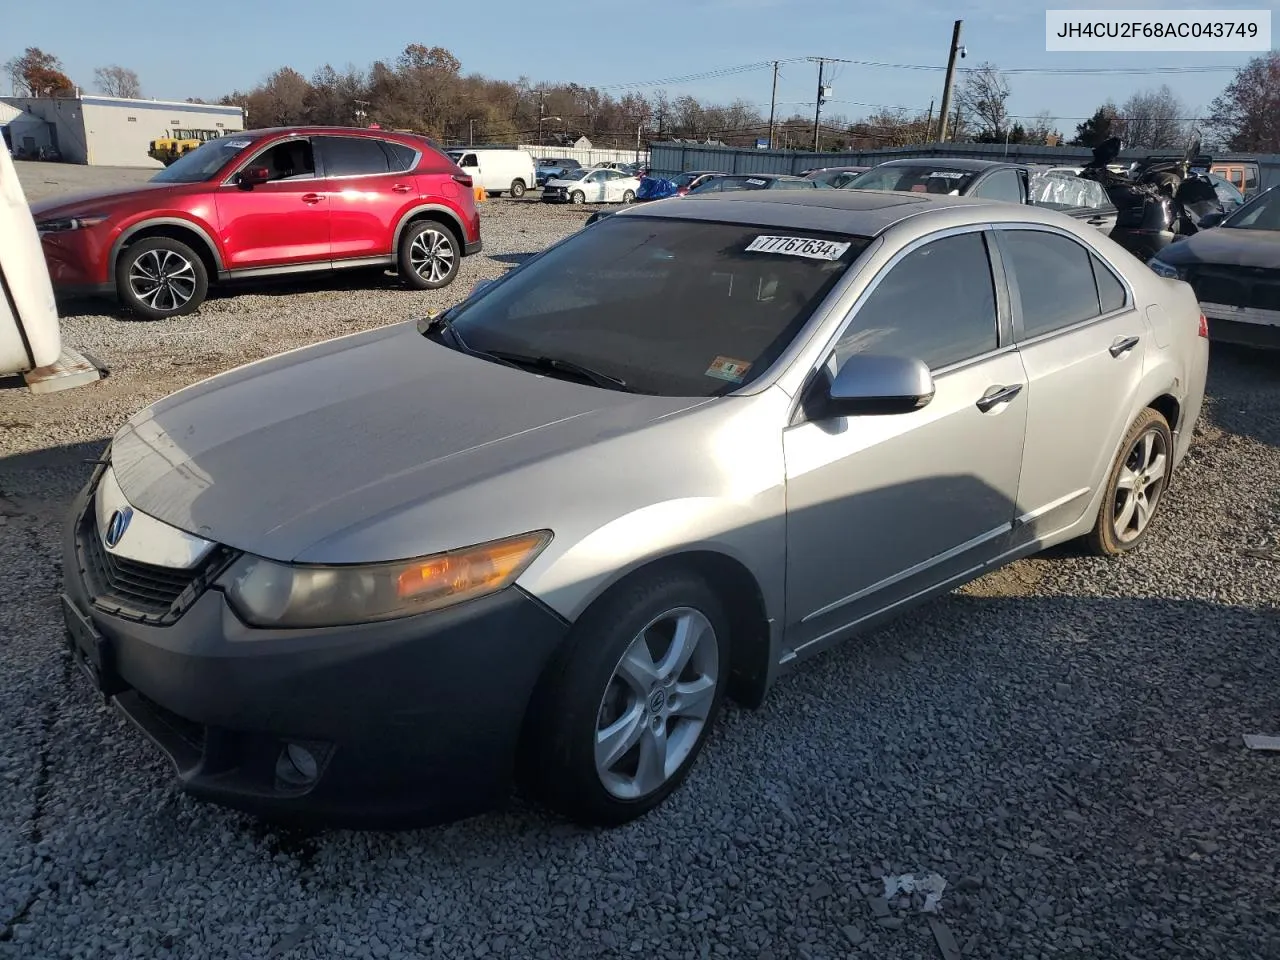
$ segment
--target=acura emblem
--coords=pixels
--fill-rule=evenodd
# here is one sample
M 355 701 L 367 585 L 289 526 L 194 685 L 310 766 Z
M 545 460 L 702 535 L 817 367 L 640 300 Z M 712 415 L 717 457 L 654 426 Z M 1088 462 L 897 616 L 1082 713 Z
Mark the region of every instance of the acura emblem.
M 112 513 L 107 524 L 104 539 L 107 547 L 115 547 L 121 540 L 128 527 L 133 515 L 133 508 L 126 507 L 121 510 L 117 510 Z

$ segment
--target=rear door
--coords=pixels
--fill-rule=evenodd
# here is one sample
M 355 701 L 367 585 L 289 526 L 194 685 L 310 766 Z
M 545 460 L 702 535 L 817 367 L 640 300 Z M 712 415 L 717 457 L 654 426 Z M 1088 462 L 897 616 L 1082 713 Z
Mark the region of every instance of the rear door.
M 401 215 L 413 206 L 418 198 L 418 189 L 405 155 L 391 151 L 374 137 L 319 136 L 314 139 L 330 189 L 331 205 L 331 251 L 335 264 L 389 256 L 395 226 Z
M 330 257 L 330 187 L 317 171 L 314 145 L 309 137 L 291 137 L 273 142 L 237 168 L 215 195 L 220 237 L 228 270 L 274 272 L 286 267 L 327 264 Z M 251 187 L 238 183 L 238 173 L 250 165 L 268 168 L 269 182 Z
M 1042 226 L 1003 225 L 996 231 L 1002 263 L 1009 285 L 1014 333 L 1027 377 L 1028 406 L 1025 449 L 1018 492 L 1019 513 L 1014 542 L 1022 544 L 1054 533 L 1080 520 L 1105 477 L 1118 443 L 1127 427 L 1131 406 L 1142 376 L 1149 330 L 1120 276 L 1070 234 Z

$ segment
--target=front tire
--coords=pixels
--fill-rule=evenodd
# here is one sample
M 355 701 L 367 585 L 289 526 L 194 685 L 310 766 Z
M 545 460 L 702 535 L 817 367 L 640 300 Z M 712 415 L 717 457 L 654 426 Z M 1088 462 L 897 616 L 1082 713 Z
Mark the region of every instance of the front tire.
M 167 237 L 154 237 L 137 242 L 124 250 L 116 266 L 116 287 L 120 302 L 141 319 L 152 321 L 187 315 L 195 311 L 205 300 L 208 290 L 208 272 L 200 256 L 186 243 Z
M 1172 468 L 1173 438 L 1168 422 L 1158 411 L 1146 407 L 1129 429 L 1110 472 L 1094 528 L 1086 539 L 1091 551 L 1102 556 L 1117 556 L 1135 548 L 1145 540 L 1168 483 Z
M 581 191 L 575 190 L 570 195 L 570 202 L 575 205 L 581 205 L 585 203 L 585 194 Z
M 402 234 L 397 255 L 399 273 L 408 285 L 416 289 L 438 289 L 450 285 L 457 273 L 461 257 L 458 240 L 450 229 L 435 221 L 426 220 L 410 224 Z
M 637 819 L 661 804 L 684 781 L 707 738 L 722 705 L 730 666 L 729 623 L 720 599 L 701 578 L 680 570 L 640 577 L 602 598 L 580 618 L 535 695 L 525 753 L 526 768 L 533 792 L 556 812 L 585 825 L 615 826 Z
M 525 195 L 526 185 L 522 179 L 517 179 L 512 182 L 510 189 L 510 194 L 512 198 L 519 199 Z
M 627 205 L 634 203 L 636 198 L 636 195 L 634 191 L 627 189 L 622 196 L 622 204 Z

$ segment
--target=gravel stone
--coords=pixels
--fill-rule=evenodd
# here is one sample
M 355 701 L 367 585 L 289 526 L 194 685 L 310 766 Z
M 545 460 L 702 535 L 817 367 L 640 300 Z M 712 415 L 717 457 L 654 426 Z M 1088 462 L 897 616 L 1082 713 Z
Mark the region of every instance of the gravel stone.
M 941 911 L 965 957 L 1275 960 L 1280 954 L 1280 921 L 1274 903 L 1280 763 L 1240 748 L 1241 733 L 1280 730 L 1280 566 L 1236 548 L 1280 539 L 1280 360 L 1214 343 L 1208 403 L 1190 453 L 1168 491 L 1149 541 L 1127 557 L 1103 562 L 1067 545 L 993 573 L 785 676 L 757 712 L 731 705 L 687 782 L 652 816 L 611 832 L 573 828 L 524 803 L 458 824 L 401 834 L 285 831 L 192 799 L 176 789 L 171 768 L 146 739 L 92 694 L 61 652 L 59 535 L 66 507 L 109 435 L 141 407 L 205 376 L 292 347 L 416 316 L 457 302 L 478 278 L 493 277 L 582 224 L 589 211 L 498 199 L 482 206 L 485 253 L 465 260 L 457 283 L 441 292 L 410 292 L 388 278 L 351 276 L 248 288 L 216 297 L 191 318 L 139 324 L 95 303 L 68 310 L 64 338 L 108 363 L 113 375 L 89 387 L 38 397 L 16 388 L 0 392 L 0 868 L 0 960 L 55 957 L 206 960 L 437 957 L 569 960 L 651 954 L 674 957 L 842 958 L 854 953 L 937 958 L 935 936 L 919 916 L 896 917 L 881 897 L 883 876 L 937 872 L 949 880 Z M 139 172 L 18 163 L 24 185 L 84 191 Z M 927 651 L 927 667 L 903 669 L 907 651 Z

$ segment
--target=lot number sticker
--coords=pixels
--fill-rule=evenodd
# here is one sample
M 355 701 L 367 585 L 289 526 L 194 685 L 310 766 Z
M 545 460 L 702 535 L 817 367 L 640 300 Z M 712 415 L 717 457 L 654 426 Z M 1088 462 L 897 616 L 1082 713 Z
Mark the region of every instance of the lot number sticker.
M 848 242 L 838 242 L 799 237 L 775 236 L 757 236 L 746 248 L 746 252 L 759 252 L 803 257 L 811 259 L 831 261 L 838 260 L 852 245 Z
M 717 355 L 704 375 L 736 383 L 742 382 L 751 364 L 744 361 Z

